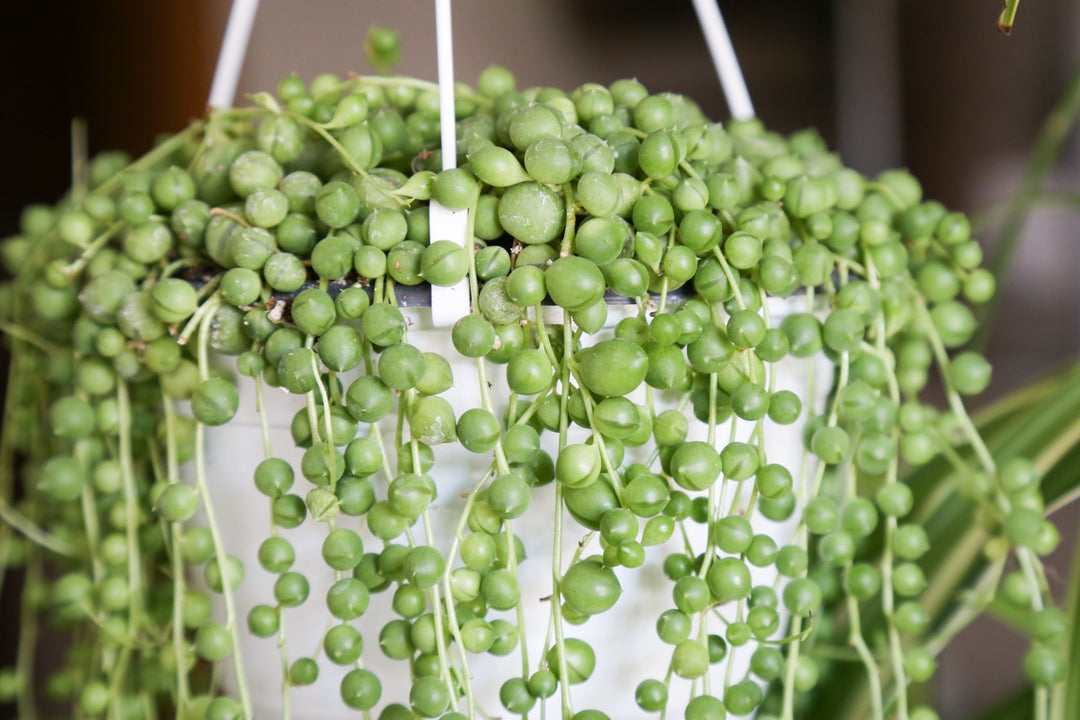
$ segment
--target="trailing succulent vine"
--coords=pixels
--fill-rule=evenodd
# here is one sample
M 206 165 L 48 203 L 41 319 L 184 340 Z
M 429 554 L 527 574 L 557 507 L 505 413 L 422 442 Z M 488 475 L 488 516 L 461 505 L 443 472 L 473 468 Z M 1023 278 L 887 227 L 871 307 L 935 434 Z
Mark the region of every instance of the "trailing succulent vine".
M 311 684 L 327 665 L 344 666 L 340 700 L 362 718 L 609 717 L 608 710 L 575 705 L 575 688 L 613 656 L 636 652 L 636 642 L 596 648 L 575 635 L 592 616 L 620 612 L 628 576 L 661 566 L 664 598 L 652 615 L 620 619 L 627 635 L 658 635 L 667 672 L 619 682 L 642 713 L 701 720 L 728 715 L 794 719 L 819 679 L 843 662 L 863 668 L 869 718 L 936 719 L 919 699 L 945 641 L 997 595 L 1033 613 L 1033 644 L 1021 662 L 1036 686 L 1036 716 L 1046 717 L 1051 687 L 1063 673 L 1064 615 L 1054 607 L 1039 558 L 1055 548 L 1059 534 L 1043 517 L 1038 473 L 1024 457 L 993 457 L 970 421 L 963 399 L 986 388 L 992 370 L 982 355 L 964 349 L 995 286 L 964 216 L 923 197 L 919 183 L 904 170 L 867 178 L 841 164 L 813 131 L 782 137 L 758 121 L 711 123 L 686 96 L 650 92 L 637 81 L 517 90 L 511 73 L 493 65 L 456 95 L 458 169 L 440 171 L 438 95 L 433 83 L 399 76 L 288 78 L 244 108 L 211 112 L 134 161 L 110 152 L 81 165 L 71 192 L 56 205 L 26 208 L 20 234 L 3 241 L 3 326 L 12 352 L 3 430 L 0 547 L 7 567 L 25 567 L 19 659 L 0 684 L 25 718 L 37 717 L 37 687 L 76 718 L 251 718 L 254 712 L 239 646 L 249 632 L 281 657 L 281 715 L 290 716 L 290 688 Z M 993 541 L 985 549 L 993 570 L 944 627 L 931 625 L 923 605 L 927 536 L 902 473 L 942 455 L 956 468 Z M 213 430 L 235 417 L 244 385 L 253 389 L 264 428 L 262 455 L 246 477 L 221 477 L 205 458 Z M 472 312 L 446 331 L 446 354 L 422 351 L 410 341 L 409 300 L 423 286 L 468 283 Z M 443 447 L 456 444 L 490 464 L 465 487 L 449 537 L 432 532 L 453 464 L 439 462 Z M 223 513 L 269 513 L 273 531 L 257 542 L 259 567 L 245 567 L 222 539 Z M 302 399 L 290 429 L 303 461 L 289 463 L 271 441 L 263 398 L 280 390 Z M 429 238 L 428 201 L 469 211 L 470 244 Z M 543 497 L 554 510 L 540 523 L 553 537 L 551 558 L 525 557 L 518 529 Z M 302 648 L 284 640 L 292 607 L 325 605 L 325 629 Z M 36 638 L 55 628 L 71 640 L 66 657 L 48 678 L 34 677 Z M 254 572 L 276 576 L 272 596 L 245 610 L 234 601 L 237 588 Z M 263 505 L 214 507 L 211 486 L 252 482 Z M 302 523 L 326 529 L 320 557 L 298 556 L 289 534 Z M 784 425 L 802 429 L 795 462 L 778 463 L 768 437 Z M 376 31 L 367 47 L 377 67 L 389 67 L 399 51 L 392 35 Z M 483 653 L 506 657 L 501 676 L 471 674 L 468 663 Z M 472 407 L 455 406 L 442 396 L 455 384 L 477 388 Z M 778 385 L 782 360 L 806 376 L 801 392 Z M 540 645 L 523 643 L 526 614 L 549 628 Z M 545 577 L 545 598 L 522 597 L 520 577 Z M 921 398 L 932 381 L 943 387 L 948 409 L 938 411 Z M 310 596 L 310 576 L 335 578 L 327 597 Z M 380 603 L 396 617 L 379 627 L 364 619 Z M 478 686 L 497 687 L 500 708 L 480 701 Z M 394 672 L 372 669 L 375 656 L 395 659 Z M 473 360 L 471 378 L 450 371 L 463 358 Z M 232 693 L 222 692 L 223 669 L 237 679 Z M 774 579 L 754 585 L 751 568 Z

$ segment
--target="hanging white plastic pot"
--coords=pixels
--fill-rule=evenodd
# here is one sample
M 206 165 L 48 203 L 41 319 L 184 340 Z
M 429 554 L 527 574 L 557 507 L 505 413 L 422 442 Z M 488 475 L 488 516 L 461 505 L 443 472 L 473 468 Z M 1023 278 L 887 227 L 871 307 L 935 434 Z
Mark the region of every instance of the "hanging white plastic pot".
M 657 616 L 673 606 L 671 581 L 664 577 L 662 561 L 669 552 L 705 551 L 708 525 L 686 522 L 685 534 L 678 530 L 666 544 L 648 548 L 644 564 L 637 569 L 615 568 L 623 590 L 615 606 L 578 626 L 566 625 L 566 632 L 600 650 L 594 676 L 570 689 L 575 708 L 599 708 L 613 718 L 639 715 L 632 688 L 645 679 L 666 677 L 672 649 L 660 641 L 654 629 Z M 258 547 L 272 532 L 270 501 L 258 492 L 252 479 L 255 466 L 263 459 L 263 422 L 256 412 L 253 382 L 243 379 L 240 412 L 227 425 L 207 429 L 206 455 L 212 501 L 219 510 L 223 544 L 248 570 L 234 597 L 240 623 L 254 605 L 273 603 L 274 575 L 259 567 Z M 309 517 L 299 527 L 278 531 L 296 547 L 296 567 L 311 583 L 310 597 L 300 607 L 282 609 L 285 658 L 319 657 L 319 678 L 313 685 L 288 688 L 292 717 L 298 720 L 334 720 L 357 716 L 340 698 L 340 682 L 351 667 L 337 667 L 319 654 L 323 635 L 334 620 L 324 602 L 336 575 L 320 557 L 328 526 Z M 534 488 L 528 511 L 511 525 L 524 544 L 525 560 L 518 566 L 530 673 L 536 670 L 550 641 L 551 625 L 554 490 L 551 484 Z M 434 446 L 433 476 L 438 494 L 430 513 L 435 548 L 448 552 L 468 494 L 489 469 L 492 457 L 470 453 L 457 442 Z M 476 361 L 455 352 L 447 329 L 432 327 L 430 308 L 409 308 L 407 341 L 424 352 L 437 352 L 450 362 L 455 385 L 443 394 L 457 415 L 480 404 Z M 397 616 L 391 608 L 392 592 L 373 593 L 367 611 L 353 623 L 365 641 L 361 664 L 377 674 L 383 685 L 379 708 L 393 701 L 407 704 L 411 677 L 409 662 L 390 660 L 378 649 L 379 632 Z M 261 639 L 243 631 L 240 650 L 257 718 L 283 716 L 283 657 L 276 638 Z M 468 655 L 468 666 L 478 705 L 494 716 L 503 711 L 498 692 L 505 679 L 522 676 L 521 646 L 507 656 Z M 265 387 L 264 401 L 273 452 L 299 468 L 301 450 L 296 448 L 289 427 L 305 398 Z M 811 391 L 821 399 L 831 378 L 824 358 L 801 360 L 790 357 L 774 365 L 773 390 L 792 390 L 808 405 Z M 803 458 L 802 421 L 782 426 L 766 421 L 764 452 L 769 462 L 796 469 Z M 575 552 L 585 557 L 601 552 L 599 539 L 563 510 L 562 572 Z M 792 539 L 798 514 L 783 522 L 770 521 L 755 511 L 749 516 L 755 534 L 768 534 L 780 547 Z M 718 679 L 746 676 L 755 642 L 731 650 L 718 667 Z M 508 393 L 503 366 L 486 363 L 497 413 L 504 411 Z M 736 499 L 735 481 L 722 481 L 718 499 L 739 514 L 745 513 L 751 492 L 744 490 Z M 772 323 L 779 323 L 788 313 L 805 310 L 806 297 L 770 301 L 768 310 Z M 369 552 L 382 550 L 383 543 L 371 535 L 360 518 L 337 515 L 337 525 L 359 531 Z M 617 321 L 639 311 L 631 306 L 611 306 L 605 328 L 585 341 L 588 345 L 610 336 Z M 734 436 L 728 423 L 717 428 L 718 448 L 732 440 L 746 441 L 755 424 L 737 421 Z M 674 678 L 668 708 L 683 708 L 690 697 L 691 681 Z M 775 567 L 750 567 L 753 585 L 780 587 Z M 685 406 L 681 411 L 690 419 L 688 440 L 706 440 L 706 428 Z M 658 393 L 654 398 L 656 412 L 675 407 L 674 398 Z M 393 413 L 380 422 L 384 437 L 393 437 L 396 420 Z M 554 458 L 557 433 L 544 433 L 543 446 Z M 230 692 L 237 690 L 232 665 L 226 664 L 226 683 Z M 569 442 L 584 442 L 587 431 L 576 427 Z M 488 613 L 516 623 L 515 612 Z M 218 595 L 217 618 L 224 620 L 226 608 Z M 462 565 L 459 558 L 446 557 L 448 569 Z M 723 621 L 716 621 L 714 632 L 723 635 Z M 386 479 L 381 479 L 376 491 L 385 494 Z M 628 457 L 641 448 L 627 448 Z M 423 537 L 419 523 L 412 530 Z
M 272 599 L 275 576 L 258 568 L 258 547 L 273 532 L 270 507 L 252 483 L 252 472 L 262 458 L 266 425 L 275 454 L 298 466 L 301 451 L 294 446 L 290 425 L 304 398 L 270 391 L 264 394 L 264 417 L 258 416 L 252 384 L 244 381 L 240 411 L 232 421 L 207 433 L 206 461 L 214 476 L 210 491 L 215 507 L 233 509 L 220 524 L 224 546 L 250 570 L 234 597 L 238 619 Z M 598 707 L 615 719 L 640 714 L 629 688 L 647 678 L 662 678 L 669 673 L 670 653 L 652 630 L 656 616 L 672 606 L 670 583 L 663 575 L 662 559 L 672 548 L 700 552 L 707 546 L 708 524 L 688 523 L 665 544 L 648 548 L 644 564 L 633 571 L 617 570 L 623 592 L 616 606 L 572 628 L 574 636 L 605 650 L 590 681 L 572 688 L 575 707 Z M 296 548 L 297 563 L 311 584 L 309 599 L 301 607 L 282 609 L 284 650 L 273 642 L 242 633 L 241 652 L 257 717 L 282 717 L 285 692 L 291 702 L 291 716 L 300 720 L 331 720 L 356 716 L 339 698 L 340 681 L 350 669 L 322 661 L 318 681 L 304 687 L 290 687 L 285 676 L 287 660 L 320 655 L 321 639 L 332 620 L 323 602 L 336 577 L 320 560 L 326 526 L 309 517 L 301 526 L 283 532 Z M 525 559 L 519 568 L 524 639 L 514 654 L 529 661 L 521 664 L 513 657 L 470 655 L 467 665 L 479 706 L 501 715 L 499 689 L 505 679 L 535 670 L 552 633 L 553 573 L 565 571 L 568 557 L 597 553 L 600 543 L 588 529 L 574 524 L 549 485 L 535 488 L 527 514 L 513 521 L 513 532 L 524 541 Z M 455 384 L 443 394 L 457 415 L 480 404 L 476 361 L 455 353 L 445 323 L 467 308 L 463 285 L 453 291 L 436 287 L 432 307 L 409 310 L 408 342 L 424 352 L 438 353 L 449 361 Z M 435 547 L 447 554 L 465 507 L 464 498 L 490 469 L 490 459 L 455 443 L 437 446 L 432 474 L 438 493 L 429 518 Z M 365 614 L 356 622 L 366 645 L 360 662 L 383 680 L 382 704 L 408 701 L 411 672 L 406 662 L 389 660 L 376 649 L 379 630 L 395 617 L 388 593 L 374 595 Z M 755 115 L 723 21 L 715 2 L 695 0 L 695 7 L 734 119 L 748 119 Z M 211 106 L 229 106 L 258 0 L 236 0 L 215 79 Z M 790 390 L 814 408 L 827 388 L 829 365 L 821 358 L 798 360 L 790 357 L 772 366 L 771 391 Z M 454 145 L 453 58 L 449 0 L 435 0 L 443 146 Z M 769 535 L 779 546 L 791 540 L 798 515 L 777 523 L 750 509 L 752 492 L 740 493 L 725 480 L 718 502 L 730 504 L 730 514 L 749 514 L 754 533 Z M 803 456 L 802 421 L 782 426 L 766 421 L 768 441 L 762 449 L 769 462 L 797 468 Z M 432 204 L 432 230 L 461 244 L 465 243 L 465 217 Z M 654 410 L 677 409 L 689 418 L 688 442 L 711 439 L 691 410 L 668 396 L 653 399 Z M 727 678 L 746 676 L 754 643 L 730 650 L 722 664 Z M 618 320 L 637 313 L 636 305 L 609 307 L 607 323 L 599 333 L 582 341 L 587 344 L 609 337 Z M 805 307 L 805 297 L 770 301 L 766 311 L 774 323 Z M 713 444 L 749 440 L 752 424 L 732 422 Z M 497 399 L 510 397 L 502 370 L 487 372 L 499 414 L 507 409 Z M 381 547 L 357 518 L 337 517 L 336 523 L 362 533 L 367 550 Z M 779 586 L 776 569 L 750 566 L 752 584 Z M 682 708 L 690 696 L 691 682 L 675 682 L 667 707 Z M 556 549 L 552 529 L 561 514 L 568 528 Z M 546 434 L 542 448 L 555 457 L 554 433 Z M 224 670 L 231 690 L 237 689 L 234 664 Z M 584 442 L 588 435 L 581 427 L 571 433 L 569 442 Z M 384 434 L 393 436 L 395 417 L 384 418 Z M 444 170 L 455 165 L 453 152 L 442 157 Z M 631 399 L 641 403 L 645 391 L 640 388 Z M 219 601 L 216 614 L 224 620 L 224 603 Z M 461 560 L 446 556 L 448 570 Z M 552 568 L 555 553 L 564 561 Z M 735 620 L 728 612 L 722 622 Z

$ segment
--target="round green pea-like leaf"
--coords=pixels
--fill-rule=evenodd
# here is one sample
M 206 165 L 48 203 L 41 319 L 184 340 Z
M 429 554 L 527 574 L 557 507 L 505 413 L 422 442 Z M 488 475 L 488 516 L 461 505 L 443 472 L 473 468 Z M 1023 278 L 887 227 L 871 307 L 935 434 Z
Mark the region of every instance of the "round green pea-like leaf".
M 574 357 L 579 365 L 581 379 L 590 392 L 609 397 L 623 396 L 637 388 L 644 380 L 648 370 L 648 356 L 642 347 L 628 340 L 616 338 L 603 341 L 594 346 L 582 350 Z
M 584 615 L 594 615 L 610 609 L 616 602 L 621 594 L 621 586 L 614 572 L 609 568 L 596 561 L 582 561 L 571 566 L 564 575 L 559 586 L 564 600 L 572 609 Z
M 565 204 L 561 195 L 536 182 L 521 182 L 507 189 L 500 199 L 498 209 L 499 222 L 508 233 L 525 244 L 543 244 L 555 239 L 561 234 L 565 225 L 566 215 Z
M 704 490 L 711 486 L 719 477 L 722 467 L 720 455 L 712 446 L 707 443 L 699 441 L 691 441 L 682 445 L 676 450 L 671 459 L 671 474 L 676 483 L 687 490 Z

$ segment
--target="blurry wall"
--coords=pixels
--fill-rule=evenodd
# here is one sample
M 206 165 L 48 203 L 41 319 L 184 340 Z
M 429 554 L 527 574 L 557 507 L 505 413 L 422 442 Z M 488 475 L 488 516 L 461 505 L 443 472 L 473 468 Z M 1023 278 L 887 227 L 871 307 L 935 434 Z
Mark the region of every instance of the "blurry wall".
M 1022 3 L 1015 33 L 1006 39 L 994 29 L 999 4 L 976 0 L 769 0 L 726 0 L 723 8 L 759 114 L 771 126 L 784 132 L 815 125 L 852 166 L 871 174 L 892 165 L 907 165 L 922 181 L 927 195 L 959 209 L 974 211 L 1005 197 L 1015 187 L 1033 137 L 1075 62 L 1080 48 L 1080 3 L 1071 0 Z M 6 11 L 0 48 L 0 85 L 6 92 L 0 107 L 0 130 L 7 162 L 0 201 L 0 236 L 16 231 L 19 208 L 31 201 L 54 201 L 69 183 L 69 120 L 75 113 L 88 119 L 91 150 L 120 147 L 144 153 L 157 133 L 174 130 L 201 114 L 229 7 L 228 0 L 187 0 L 183 3 L 74 0 L 67 3 L 19 3 Z M 687 92 L 715 119 L 727 112 L 688 0 L 459 0 L 454 7 L 457 76 L 470 83 L 489 62 L 511 67 L 522 85 L 564 86 L 635 76 L 651 89 Z M 433 4 L 416 0 L 263 0 L 241 80 L 241 93 L 273 88 L 280 76 L 295 71 L 307 80 L 319 72 L 365 72 L 361 40 L 369 23 L 397 27 L 405 45 L 400 72 L 435 79 Z M 1075 355 L 1080 347 L 1080 290 L 1074 279 L 1080 266 L 1077 216 L 1048 210 L 1034 214 L 1007 285 L 1003 313 L 990 352 L 996 368 L 993 392 L 1000 394 Z M 961 718 L 1018 686 L 1018 657 L 1025 644 L 993 622 L 983 622 L 948 651 L 942 681 L 944 718 Z M 1070 188 L 1080 186 L 1080 161 L 1074 141 L 1067 148 L 1053 182 Z M 1064 536 L 1054 583 L 1061 592 L 1076 525 L 1076 511 L 1059 520 Z

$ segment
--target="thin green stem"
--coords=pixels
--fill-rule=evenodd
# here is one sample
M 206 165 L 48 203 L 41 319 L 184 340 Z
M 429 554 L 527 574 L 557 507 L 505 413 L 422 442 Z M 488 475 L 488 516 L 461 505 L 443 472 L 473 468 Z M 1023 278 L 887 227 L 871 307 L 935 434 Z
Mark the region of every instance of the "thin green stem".
M 1018 8 L 1019 0 L 1005 0 L 1005 5 L 998 19 L 998 29 L 1006 35 L 1011 34 Z
M 15 423 L 8 421 L 0 425 L 0 506 L 8 508 L 8 500 L 14 496 L 15 472 L 15 443 L 13 439 Z M 13 389 L 19 386 L 19 377 L 17 356 L 20 352 L 20 343 L 15 343 L 11 353 L 17 357 L 11 358 L 7 371 L 7 389 L 3 403 L 3 418 L 11 418 L 17 406 L 17 397 Z M 8 559 L 11 548 L 10 539 L 14 531 L 10 524 L 2 524 L 0 528 L 0 547 L 4 547 L 3 558 L 4 562 L 0 564 L 0 597 L 8 568 Z
M 915 304 L 921 321 L 928 330 L 926 334 L 931 346 L 945 388 L 947 401 L 958 423 L 970 442 L 973 450 L 985 470 L 993 475 L 996 471 L 996 463 L 966 410 L 959 394 L 953 386 L 950 378 L 949 369 L 951 364 L 942 340 L 933 327 L 929 312 L 922 297 L 917 295 Z
M 291 685 L 289 681 L 289 665 L 286 647 L 286 628 L 285 615 L 283 611 L 279 611 L 279 621 L 277 645 L 280 653 L 282 678 L 281 688 L 282 700 L 282 720 L 288 720 L 291 716 Z M 268 418 L 266 413 L 262 378 L 257 374 L 254 378 L 256 412 L 259 417 L 262 436 L 264 457 L 269 458 L 273 457 L 272 445 Z M 274 520 L 271 502 L 271 534 L 276 537 L 278 533 L 278 526 Z
M 98 251 L 123 229 L 125 224 L 121 221 L 117 221 L 91 241 L 83 250 L 79 257 L 60 270 L 67 278 L 72 279 L 81 272 Z
M 190 337 L 203 323 L 205 317 L 209 314 L 211 315 L 216 312 L 221 303 L 216 293 L 202 303 L 188 321 L 177 337 L 177 344 L 184 345 L 189 341 Z
M 562 572 L 562 541 L 564 504 L 562 483 L 555 481 L 555 504 L 553 530 L 552 563 L 552 608 L 558 663 L 558 673 L 561 696 L 563 717 L 570 717 L 573 713 L 569 689 L 568 672 L 561 612 L 561 605 L 559 601 Z M 569 311 L 564 311 L 564 321 L 563 325 L 564 339 L 563 358 L 560 380 L 561 386 L 559 436 L 559 448 L 560 452 L 567 446 L 568 408 L 570 390 L 569 371 L 570 354 L 573 344 L 571 321 Z
M 332 493 L 335 489 L 338 476 L 337 471 L 337 454 L 334 450 L 332 415 L 328 395 L 319 370 L 318 356 L 312 352 L 311 359 L 312 370 L 317 390 L 323 408 L 324 428 L 325 434 L 322 439 L 327 445 L 327 460 L 330 480 L 328 488 Z M 317 412 L 313 418 L 312 430 L 313 440 L 317 439 Z M 309 412 L 314 406 L 314 393 L 308 393 L 309 399 Z M 314 343 L 314 336 L 309 336 L 308 341 L 309 345 Z
M 441 608 L 442 603 L 440 586 L 436 583 L 430 589 L 435 632 L 437 654 L 439 661 L 443 682 L 451 699 L 451 708 L 456 711 L 458 694 L 455 689 L 449 663 L 443 626 L 445 618 Z M 426 543 L 430 547 L 435 547 L 436 540 L 431 523 L 429 511 L 426 507 L 422 513 L 422 520 Z M 448 596 L 446 600 L 446 605 L 452 604 L 452 599 Z
M 589 391 L 581 380 L 579 375 L 571 366 L 571 371 L 578 384 L 587 418 L 591 432 L 592 438 L 599 452 L 603 468 L 612 480 L 612 485 L 617 497 L 621 499 L 623 486 L 615 465 L 611 458 L 601 433 L 596 430 L 593 420 L 593 414 L 595 403 Z
M 486 362 L 484 357 L 478 357 L 476 361 L 478 380 L 478 385 L 483 408 L 495 415 L 495 409 L 492 400 L 486 370 Z M 494 449 L 495 462 L 500 473 L 506 474 L 510 472 L 508 461 L 502 443 L 501 436 Z
M 199 260 L 195 258 L 179 258 L 166 265 L 158 276 L 158 281 L 169 278 L 178 271 L 186 267 L 196 267 L 201 264 Z
M 949 377 L 950 362 L 941 339 L 934 330 L 924 300 L 918 295 L 916 305 L 921 320 L 929 330 L 927 333 L 936 361 L 939 366 L 949 405 L 957 422 L 968 439 L 977 458 L 985 470 L 992 474 L 996 474 L 996 464 L 984 441 L 974 425 Z M 1043 595 L 1046 590 L 1045 584 L 1041 579 L 1040 563 L 1029 548 L 1017 548 L 1016 553 L 1022 572 L 1030 587 L 1032 594 L 1032 608 L 1037 611 L 1043 609 Z M 1050 699 L 1048 688 L 1043 693 L 1036 693 L 1035 702 L 1035 716 L 1044 720 L 1048 716 Z M 1003 512 L 1008 513 L 1011 506 L 1009 499 L 999 492 L 997 499 L 997 504 Z
M 171 560 L 173 579 L 173 602 L 172 637 L 176 668 L 177 692 L 177 718 L 180 718 L 189 699 L 189 690 L 185 659 L 185 645 L 183 616 L 184 610 L 185 588 L 184 564 L 181 549 L 182 523 L 171 523 L 169 527 L 172 553 Z M 162 392 L 162 403 L 166 432 L 166 475 L 170 482 L 178 482 L 178 458 L 176 442 L 175 411 L 172 400 L 166 393 Z
M 285 111 L 284 115 L 310 128 L 319 135 L 335 150 L 346 167 L 360 177 L 363 183 L 377 193 L 399 206 L 408 205 L 408 200 L 395 195 L 374 179 L 368 171 L 357 163 L 353 157 L 330 132 L 320 124 L 298 113 Z
M 1034 699 L 1035 720 L 1048 720 L 1050 715 L 1051 697 L 1051 688 L 1039 685 L 1035 688 Z M 1061 693 L 1057 692 L 1055 695 Z
M 97 552 L 100 541 L 100 532 L 95 495 L 92 485 L 88 483 L 83 486 L 81 497 L 82 512 L 87 542 L 87 548 L 91 566 L 92 576 L 96 584 L 104 578 L 104 566 Z
M 529 666 L 528 653 L 525 628 L 526 622 L 523 598 L 519 595 L 515 610 L 518 627 L 519 644 L 521 649 L 521 660 L 523 677 L 528 678 Z M 518 569 L 515 536 L 512 529 L 511 521 L 508 519 L 504 521 L 504 531 L 507 543 L 507 568 L 514 576 L 518 577 Z
M 866 184 L 866 190 L 879 193 L 889 201 L 897 211 L 905 209 L 905 202 L 896 192 L 891 186 L 881 182 L 871 182 Z
M 222 581 L 222 592 L 226 607 L 226 625 L 231 637 L 233 648 L 232 655 L 238 693 L 244 719 L 250 720 L 254 717 L 250 694 L 244 670 L 235 600 L 232 586 L 229 560 L 216 517 L 208 485 L 206 467 L 205 440 L 206 426 L 196 420 L 195 429 L 195 472 L 196 488 L 201 501 L 214 546 L 214 555 Z M 205 380 L 209 375 L 208 347 L 210 326 L 219 302 L 215 303 L 216 296 L 204 305 L 214 305 L 213 311 L 206 312 L 200 328 L 198 347 L 198 365 L 200 377 Z
M 467 717 L 474 717 L 476 712 L 476 703 L 472 685 L 466 650 L 454 606 L 451 580 L 452 562 L 462 539 L 464 530 L 467 525 L 468 515 L 477 494 L 486 482 L 486 475 L 472 490 L 469 494 L 455 530 L 442 579 L 444 593 L 447 600 L 446 604 L 447 616 L 451 634 L 458 649 L 458 655 L 461 665 L 467 711 Z
M 720 264 L 723 271 L 733 291 L 736 302 L 740 309 L 746 309 L 746 303 L 742 296 L 738 277 L 728 263 L 726 258 L 723 254 L 719 247 L 713 247 L 713 254 Z
M 65 541 L 51 535 L 20 513 L 2 497 L 0 497 L 0 518 L 10 526 L 38 545 L 60 555 L 70 557 L 79 557 L 76 549 Z
M 128 555 L 128 572 L 130 589 L 129 610 L 129 631 L 133 636 L 140 626 L 141 611 L 143 602 L 142 571 L 142 558 L 137 534 L 139 513 L 138 498 L 135 484 L 131 437 L 131 413 L 129 393 L 126 382 L 117 382 L 117 391 L 120 463 L 127 520 L 126 525 L 126 532 Z
M 20 325 L 0 320 L 0 332 L 6 333 L 12 337 L 25 342 L 35 347 L 48 355 L 55 355 L 63 352 L 57 346 L 28 329 Z
M 854 647 L 867 672 L 867 680 L 870 690 L 871 710 L 874 720 L 884 720 L 882 681 L 880 669 L 864 639 L 861 624 L 861 618 L 858 600 L 848 592 L 845 599 L 848 612 L 849 626 L 848 644 Z M 852 470 L 848 470 L 847 497 L 849 502 L 854 501 L 858 496 L 856 481 L 856 473 Z M 850 561 L 845 570 L 850 573 L 851 567 Z
M 886 520 L 881 572 L 882 578 L 882 610 L 886 619 L 889 651 L 894 677 L 897 706 L 897 717 L 901 720 L 907 720 L 908 715 L 907 700 L 907 679 L 903 661 L 901 638 L 893 620 L 895 601 L 892 581 L 893 559 L 893 541 L 898 525 L 896 517 L 890 515 Z M 884 316 L 880 314 L 877 319 L 878 325 L 875 340 L 879 357 L 887 358 L 886 339 L 886 325 Z M 890 401 L 898 406 L 900 402 L 899 385 L 890 364 L 886 363 Z M 871 255 L 866 252 L 867 280 L 876 291 L 881 289 L 880 279 Z M 898 483 L 898 459 L 895 452 L 889 462 L 886 473 L 886 484 Z M 898 442 L 899 429 L 892 431 L 893 443 Z
M 35 697 L 35 662 L 38 632 L 38 624 L 35 605 L 33 601 L 34 591 L 44 582 L 43 571 L 43 561 L 37 548 L 31 548 L 27 557 L 26 570 L 20 608 L 20 624 L 18 645 L 16 659 L 16 675 L 18 679 L 18 691 L 16 702 L 19 720 L 37 720 L 37 709 Z
M 124 649 L 124 657 L 126 661 L 133 650 L 130 643 L 139 636 L 143 629 L 143 618 L 146 608 L 144 581 L 144 562 L 138 537 L 139 523 L 139 499 L 135 483 L 134 460 L 131 431 L 131 406 L 129 390 L 126 382 L 120 381 L 117 385 L 118 424 L 119 430 L 119 455 L 125 507 L 129 591 L 128 630 L 129 642 Z M 116 683 L 123 677 L 124 673 L 115 673 Z
M 854 596 L 847 594 L 846 601 L 850 624 L 849 643 L 854 647 L 866 669 L 870 688 L 872 716 L 875 720 L 880 720 L 884 718 L 881 675 L 877 664 L 864 639 L 862 634 L 858 602 Z
M 437 83 L 417 78 L 397 76 L 377 76 L 363 75 L 352 78 L 342 83 L 358 85 L 366 84 L 387 87 L 407 87 L 429 92 L 438 92 L 439 87 Z M 492 99 L 475 92 L 463 85 L 455 85 L 455 97 L 465 98 L 489 107 L 492 103 Z
M 1044 589 L 1038 577 L 1038 573 L 1036 569 L 1036 561 L 1028 548 L 1018 548 L 1016 552 L 1017 558 L 1023 574 L 1027 580 L 1032 590 L 1032 609 L 1037 612 L 1044 609 L 1043 595 Z
M 576 225 L 575 204 L 572 187 L 569 183 L 562 186 L 565 203 L 565 216 L 564 231 L 559 253 L 560 257 L 570 256 L 576 231 Z
M 269 424 L 265 407 L 265 400 L 262 380 L 260 376 L 254 377 L 255 393 L 256 411 L 260 418 L 261 434 L 262 433 L 264 457 L 270 459 L 273 455 L 273 451 L 271 438 Z
M 158 163 L 167 159 L 185 144 L 202 132 L 206 122 L 200 119 L 161 143 L 141 157 L 99 185 L 94 191 L 102 193 L 108 193 L 119 183 L 124 174 L 152 167 Z
M 786 662 L 782 703 L 781 720 L 794 720 L 794 688 L 800 645 L 797 640 L 790 643 L 788 655 Z M 798 636 L 801 631 L 802 617 L 798 616 L 792 620 L 791 635 Z
M 994 591 L 1003 573 L 1005 566 L 1005 559 L 1003 558 L 985 569 L 972 589 L 966 593 L 963 602 L 948 616 L 944 620 L 934 635 L 927 639 L 923 646 L 930 654 L 938 655 L 957 634 L 966 627 L 987 608 L 994 598 Z

